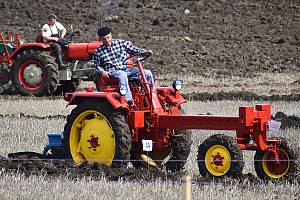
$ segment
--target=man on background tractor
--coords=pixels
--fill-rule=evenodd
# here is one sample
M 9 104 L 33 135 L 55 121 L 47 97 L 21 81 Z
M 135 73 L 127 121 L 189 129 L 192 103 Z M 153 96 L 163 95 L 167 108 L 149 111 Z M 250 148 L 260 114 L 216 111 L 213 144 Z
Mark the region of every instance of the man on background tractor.
M 66 28 L 60 23 L 55 20 L 57 20 L 57 16 L 54 14 L 50 14 L 48 17 L 48 23 L 43 25 L 42 30 L 42 35 L 45 43 L 48 43 L 53 50 L 56 58 L 56 61 L 58 65 L 59 69 L 63 69 L 67 66 L 64 64 L 62 59 L 61 48 L 65 48 L 66 43 L 65 43 L 63 39 L 66 34 Z
M 103 42 L 103 45 L 99 46 L 94 54 L 93 59 L 95 61 L 96 73 L 96 77 L 100 77 L 99 76 L 108 78 L 111 76 L 117 79 L 120 87 L 125 85 L 127 89 L 127 92 L 125 96 L 126 101 L 130 104 L 133 104 L 131 91 L 128 82 L 128 76 L 136 75 L 140 72 L 138 68 L 129 68 L 126 61 L 129 55 L 134 55 L 138 53 L 148 52 L 153 54 L 152 50 L 147 51 L 146 49 L 135 47 L 131 42 L 119 39 L 112 39 L 111 29 L 108 27 L 103 27 L 98 30 L 99 41 Z M 153 76 L 150 70 L 144 70 L 145 75 L 149 84 L 153 86 L 154 82 Z

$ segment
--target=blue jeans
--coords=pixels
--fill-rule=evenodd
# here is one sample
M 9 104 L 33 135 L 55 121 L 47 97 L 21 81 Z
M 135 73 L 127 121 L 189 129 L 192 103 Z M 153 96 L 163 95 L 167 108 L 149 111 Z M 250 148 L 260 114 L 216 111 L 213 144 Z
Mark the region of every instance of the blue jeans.
M 130 101 L 132 100 L 132 96 L 128 82 L 128 76 L 137 76 L 141 73 L 139 73 L 139 69 L 135 67 L 131 68 L 127 68 L 124 70 L 113 70 L 109 71 L 110 75 L 117 79 L 118 79 L 119 86 L 121 85 L 125 85 L 127 88 L 127 92 L 125 96 L 126 101 Z M 150 85 L 154 85 L 154 79 L 151 71 L 149 70 L 144 69 L 144 72 L 147 80 Z

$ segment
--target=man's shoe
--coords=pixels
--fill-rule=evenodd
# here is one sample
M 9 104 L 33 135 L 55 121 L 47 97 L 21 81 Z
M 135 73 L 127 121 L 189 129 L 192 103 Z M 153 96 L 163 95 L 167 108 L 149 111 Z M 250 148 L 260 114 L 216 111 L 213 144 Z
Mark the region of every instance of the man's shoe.
M 131 101 L 127 101 L 128 106 L 132 108 L 136 105 L 135 104 L 133 100 L 129 100 Z

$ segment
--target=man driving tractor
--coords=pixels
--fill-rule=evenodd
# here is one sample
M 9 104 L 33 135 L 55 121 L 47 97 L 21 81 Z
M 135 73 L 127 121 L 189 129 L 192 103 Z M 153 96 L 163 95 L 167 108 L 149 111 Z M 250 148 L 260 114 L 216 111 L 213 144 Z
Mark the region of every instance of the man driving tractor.
M 62 40 L 66 34 L 66 28 L 59 22 L 57 22 L 57 16 L 54 14 L 52 14 L 48 16 L 48 23 L 43 25 L 42 30 L 42 35 L 45 43 L 48 43 L 52 49 L 53 49 L 57 64 L 58 64 L 59 69 L 64 69 L 66 66 L 63 62 L 62 58 L 61 49 L 65 47 L 64 45 L 65 45 L 62 41 Z
M 139 53 L 148 52 L 153 54 L 152 50 L 148 50 L 134 46 L 131 42 L 119 39 L 112 39 L 111 29 L 108 27 L 103 27 L 98 29 L 98 33 L 99 39 L 103 44 L 97 48 L 92 60 L 95 60 L 96 74 L 98 76 L 110 78 L 108 77 L 111 76 L 117 79 L 120 87 L 122 86 L 126 86 L 127 90 L 125 97 L 126 101 L 130 104 L 134 104 L 132 96 L 128 82 L 128 76 L 138 75 L 140 69 L 136 68 L 129 68 L 127 61 L 128 55 L 134 55 Z M 145 75 L 147 80 L 150 85 L 154 85 L 154 81 L 153 76 L 150 70 L 144 70 Z

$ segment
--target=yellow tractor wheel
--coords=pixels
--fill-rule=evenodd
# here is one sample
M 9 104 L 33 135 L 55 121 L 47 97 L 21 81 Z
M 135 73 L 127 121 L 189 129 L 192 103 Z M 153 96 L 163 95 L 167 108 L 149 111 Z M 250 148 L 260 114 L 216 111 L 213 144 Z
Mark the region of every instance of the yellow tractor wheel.
M 207 169 L 213 176 L 217 176 L 217 177 L 225 175 L 229 170 L 231 165 L 231 157 L 230 153 L 227 149 L 227 148 L 221 145 L 213 145 L 208 149 L 206 154 L 205 157 L 205 164 Z
M 224 177 L 237 176 L 241 174 L 243 169 L 244 164 L 242 151 L 239 147 L 237 143 L 232 137 L 225 135 L 221 134 L 217 134 L 212 136 L 207 139 L 199 146 L 197 159 L 199 170 L 201 175 L 205 177 Z
M 129 160 L 131 145 L 131 138 L 128 126 L 125 121 L 125 117 L 122 111 L 115 111 L 107 102 L 91 101 L 86 101 L 75 108 L 68 117 L 64 132 L 64 145 L 67 156 L 73 159 L 75 163 L 80 164 L 87 161 L 90 164 L 98 163 L 110 166 L 114 159 L 116 164 L 123 164 L 124 162 Z

